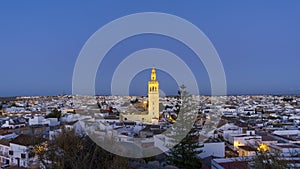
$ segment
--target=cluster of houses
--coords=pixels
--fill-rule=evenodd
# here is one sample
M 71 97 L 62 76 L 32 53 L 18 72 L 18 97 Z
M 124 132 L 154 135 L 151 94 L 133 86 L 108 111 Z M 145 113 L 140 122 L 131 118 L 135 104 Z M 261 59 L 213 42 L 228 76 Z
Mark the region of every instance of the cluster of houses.
M 27 167 L 31 166 L 38 165 L 36 157 L 34 156 L 33 147 L 46 141 L 42 138 L 38 138 L 33 136 L 23 134 L 17 135 L 14 133 L 1 133 L 2 138 L 0 141 L 0 163 L 4 166 L 9 166 L 7 165 L 22 167 Z
M 34 153 L 34 147 L 43 144 L 45 144 L 52 139 L 54 135 L 58 134 L 58 132 L 63 127 L 72 130 L 79 123 L 70 100 L 66 97 L 59 97 L 23 97 L 15 98 L 12 100 L 6 100 L 1 102 L 0 135 L 0 166 L 12 166 L 28 168 L 34 166 L 40 167 L 38 160 Z M 46 117 L 55 109 L 61 113 L 61 117 Z
M 78 134 L 91 134 L 96 135 L 99 140 L 103 139 L 109 135 L 116 141 L 136 144 L 140 147 L 145 148 L 149 148 L 153 147 L 157 148 L 162 152 L 167 151 L 167 138 L 163 134 L 176 120 L 177 114 L 179 109 L 180 101 L 177 97 L 166 97 L 160 98 L 160 121 L 156 124 L 144 124 L 139 121 L 125 121 L 120 118 L 120 114 L 130 111 L 135 112 L 142 110 L 146 110 L 146 105 L 142 102 L 147 98 L 141 97 L 132 97 L 110 96 L 81 99 L 71 96 L 58 96 L 54 97 L 31 97 L 27 98 L 21 97 L 11 101 L 4 101 L 1 104 L 2 117 L 0 119 L 1 130 L 0 141 L 0 163 L 25 167 L 35 164 L 36 159 L 30 152 L 33 146 L 38 143 L 35 136 L 39 136 L 45 140 L 51 141 L 55 135 L 62 132 L 62 126 L 68 129 L 73 130 Z M 200 132 L 203 127 L 211 122 L 213 129 L 205 140 L 203 138 L 198 141 L 202 143 L 202 152 L 198 155 L 202 159 L 203 167 L 208 166 L 208 168 L 229 168 L 239 163 L 248 163 L 257 153 L 263 149 L 266 153 L 276 153 L 280 154 L 287 159 L 300 157 L 300 134 L 299 130 L 300 116 L 300 98 L 293 96 L 218 96 L 213 102 L 211 98 L 207 96 L 194 96 L 193 98 L 197 104 L 198 117 L 196 123 Z M 55 110 L 60 111 L 59 117 L 48 116 Z M 139 138 L 143 141 L 136 143 L 135 138 Z
M 226 104 L 222 106 L 222 119 L 215 133 L 215 137 L 222 138 L 225 143 L 225 154 L 226 158 L 212 158 L 209 164 L 212 168 L 240 168 L 247 165 L 253 161 L 253 158 L 262 152 L 269 154 L 276 155 L 282 159 L 279 160 L 289 162 L 292 167 L 300 167 L 300 138 L 299 121 L 298 121 L 300 113 L 300 98 L 296 96 L 228 96 L 227 99 Z

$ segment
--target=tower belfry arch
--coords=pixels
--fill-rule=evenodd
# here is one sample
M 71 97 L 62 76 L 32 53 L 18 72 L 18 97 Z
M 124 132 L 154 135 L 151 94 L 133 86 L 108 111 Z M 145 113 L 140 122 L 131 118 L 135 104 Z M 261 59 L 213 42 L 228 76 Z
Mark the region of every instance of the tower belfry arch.
M 149 82 L 148 80 L 148 115 L 152 116 L 152 119 L 159 119 L 159 82 L 157 81 L 156 70 L 153 65 L 151 72 L 151 77 Z

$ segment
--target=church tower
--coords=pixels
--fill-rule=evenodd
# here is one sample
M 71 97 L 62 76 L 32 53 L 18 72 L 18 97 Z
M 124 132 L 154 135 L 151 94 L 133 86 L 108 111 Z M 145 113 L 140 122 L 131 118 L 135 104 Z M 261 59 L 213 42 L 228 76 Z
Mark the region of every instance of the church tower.
M 149 82 L 148 83 L 148 116 L 152 116 L 152 119 L 159 119 L 159 83 L 156 79 L 156 71 L 154 67 L 153 66 L 151 73 L 151 78 Z

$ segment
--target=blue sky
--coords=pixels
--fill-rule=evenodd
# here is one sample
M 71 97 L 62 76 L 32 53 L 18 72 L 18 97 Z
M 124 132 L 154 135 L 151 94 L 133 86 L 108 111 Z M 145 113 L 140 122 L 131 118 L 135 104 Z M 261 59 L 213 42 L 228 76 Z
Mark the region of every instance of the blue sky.
M 126 15 L 139 12 L 163 12 L 179 16 L 191 22 L 201 29 L 212 42 L 218 52 L 226 73 L 228 94 L 300 94 L 299 66 L 300 60 L 300 1 L 293 0 L 281 1 L 271 0 L 263 1 L 241 1 L 237 0 L 223 1 L 200 1 L 196 0 L 186 1 L 143 1 L 139 0 L 101 1 L 6 1 L 0 1 L 0 51 L 1 65 L 0 96 L 31 95 L 53 95 L 72 92 L 72 74 L 76 59 L 83 45 L 92 34 L 106 24 L 113 20 Z M 108 53 L 98 71 L 96 83 L 96 91 L 101 94 L 109 94 L 110 80 L 113 71 L 123 57 L 139 49 L 154 47 L 160 47 L 172 51 L 187 61 L 191 69 L 201 69 L 197 75 L 197 82 L 201 84 L 200 92 L 204 94 L 210 94 L 210 86 L 207 74 L 202 64 L 184 58 L 191 54 L 184 46 L 169 38 L 149 35 L 128 38 L 119 44 Z M 143 71 L 132 81 L 130 90 L 132 94 L 146 94 L 146 84 L 149 72 Z M 176 85 L 174 80 L 165 72 L 158 71 L 158 77 L 166 94 L 176 93 Z M 112 58 L 119 55 L 118 59 Z

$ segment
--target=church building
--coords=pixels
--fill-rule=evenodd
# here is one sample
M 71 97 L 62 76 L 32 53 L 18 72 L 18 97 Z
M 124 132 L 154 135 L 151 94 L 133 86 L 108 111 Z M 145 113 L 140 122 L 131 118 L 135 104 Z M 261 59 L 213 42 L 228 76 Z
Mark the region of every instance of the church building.
M 148 81 L 148 103 L 147 101 L 148 106 L 148 110 L 147 112 L 135 113 L 127 112 L 123 114 L 120 115 L 120 120 L 123 121 L 138 121 L 142 122 L 146 124 L 157 124 L 159 119 L 159 83 L 157 80 L 156 71 L 157 70 L 153 67 L 151 71 L 150 81 Z

